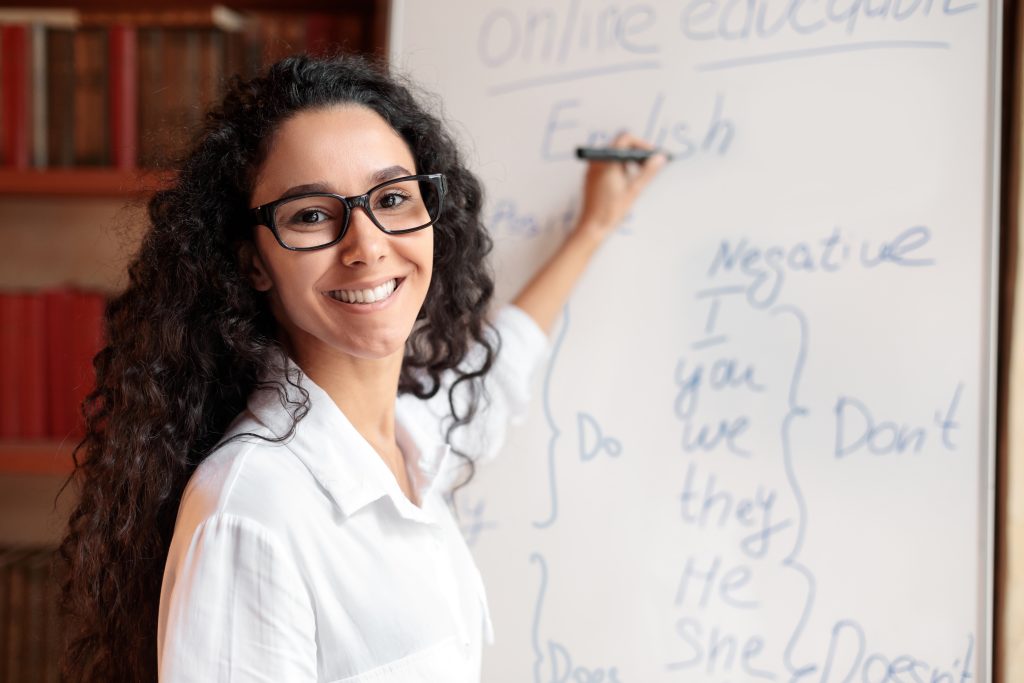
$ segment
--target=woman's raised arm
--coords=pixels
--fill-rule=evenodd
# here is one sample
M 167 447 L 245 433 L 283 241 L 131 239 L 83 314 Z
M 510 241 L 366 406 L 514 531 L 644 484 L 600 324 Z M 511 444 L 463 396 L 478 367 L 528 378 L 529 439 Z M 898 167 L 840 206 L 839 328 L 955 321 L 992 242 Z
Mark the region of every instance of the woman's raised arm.
M 559 248 L 523 288 L 512 302 L 530 316 L 548 334 L 573 288 L 597 250 L 622 221 L 641 192 L 665 164 L 667 160 L 664 155 L 655 155 L 636 169 L 634 165 L 620 162 L 590 162 L 584 182 L 582 207 L 576 226 Z M 612 147 L 653 149 L 649 142 L 622 132 L 612 143 Z

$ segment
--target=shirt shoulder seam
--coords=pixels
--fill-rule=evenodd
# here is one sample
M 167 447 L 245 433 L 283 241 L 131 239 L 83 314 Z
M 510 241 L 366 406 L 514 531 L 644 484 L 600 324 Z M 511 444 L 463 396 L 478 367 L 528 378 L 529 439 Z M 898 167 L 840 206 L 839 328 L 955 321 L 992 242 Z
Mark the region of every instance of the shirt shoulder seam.
M 218 509 L 199 523 L 199 527 L 203 527 L 213 524 L 219 520 L 237 523 L 239 527 L 244 527 L 255 534 L 261 542 L 265 543 L 271 548 L 275 562 L 278 566 L 287 565 L 286 571 L 301 580 L 303 576 L 298 563 L 287 550 L 286 546 L 275 531 L 259 520 L 245 515 Z M 307 599 L 311 599 L 307 589 L 306 594 Z M 301 582 L 305 587 L 305 580 Z
M 232 515 L 240 519 L 248 519 L 264 528 L 268 528 L 257 520 L 230 512 L 225 509 L 231 499 L 235 486 L 250 455 L 256 448 L 263 445 L 258 441 L 245 442 L 245 447 L 237 457 L 232 469 L 231 479 L 227 484 L 221 500 L 211 514 L 211 517 L 218 514 Z M 270 435 L 274 435 L 272 431 L 264 425 L 260 424 L 259 428 L 240 433 L 237 435 L 251 434 L 262 440 L 260 433 L 266 433 Z M 288 452 L 293 452 L 286 444 L 280 443 Z

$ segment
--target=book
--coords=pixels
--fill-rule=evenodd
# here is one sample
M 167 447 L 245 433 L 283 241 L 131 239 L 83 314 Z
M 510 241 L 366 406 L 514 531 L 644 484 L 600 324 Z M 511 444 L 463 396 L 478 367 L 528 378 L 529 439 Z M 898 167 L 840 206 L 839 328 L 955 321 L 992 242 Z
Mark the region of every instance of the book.
M 44 295 L 39 292 L 26 292 L 20 297 L 22 325 L 18 333 L 16 356 L 20 364 L 19 373 L 19 407 L 20 417 L 17 437 L 28 439 L 40 439 L 48 436 L 46 357 L 46 312 Z
M 0 165 L 6 165 L 9 156 L 8 152 L 7 125 L 5 108 L 4 104 L 6 97 L 5 91 L 6 89 L 3 68 L 3 31 L 0 27 Z
M 59 666 L 63 643 L 62 623 L 58 605 L 60 597 L 60 584 L 61 574 L 54 565 L 54 561 L 57 551 L 56 547 L 49 547 L 46 552 L 45 577 L 45 601 L 43 607 L 43 622 L 45 631 L 44 664 L 40 679 L 44 683 L 59 683 L 60 679 Z
M 0 54 L 3 110 L 0 118 L 3 122 L 3 164 L 13 168 L 46 167 L 49 163 L 49 115 L 51 111 L 48 101 L 50 95 L 49 80 L 49 31 L 56 29 L 72 30 L 78 24 L 78 12 L 72 9 L 54 8 L 0 8 Z
M 58 589 L 50 570 L 55 549 L 50 546 L 18 545 L 0 546 L 0 681 L 30 681 L 34 683 L 57 683 L 59 679 L 58 667 L 60 652 L 60 623 L 57 611 Z
M 18 438 L 21 421 L 21 403 L 20 399 L 22 362 L 19 353 L 20 346 L 19 335 L 23 324 L 22 317 L 24 309 L 22 305 L 23 294 L 17 291 L 0 292 L 0 438 L 5 439 Z
M 129 170 L 136 167 L 138 153 L 137 149 L 138 133 L 138 91 L 137 36 L 135 26 L 123 24 L 115 24 L 109 27 L 109 90 L 110 128 L 109 133 L 112 144 L 112 161 L 114 166 L 123 170 Z
M 23 577 L 25 589 L 25 609 L 22 626 L 24 630 L 24 646 L 22 652 L 22 680 L 31 681 L 39 681 L 43 654 L 43 625 L 41 620 L 45 586 L 41 579 L 39 568 L 39 549 L 32 549 L 20 567 Z
M 96 384 L 93 360 L 104 344 L 103 319 L 107 298 L 103 293 L 70 287 L 59 287 L 35 292 L 11 291 L 0 292 L 0 439 L 64 439 L 77 437 L 84 433 L 84 422 L 81 416 L 81 404 Z
M 106 297 L 97 292 L 76 290 L 73 295 L 71 319 L 72 323 L 72 332 L 68 341 L 71 359 L 71 375 L 67 384 L 73 408 L 75 420 L 73 435 L 78 436 L 85 434 L 85 421 L 82 412 L 83 403 L 95 384 L 94 357 L 104 346 L 104 322 L 103 318 L 106 302 Z
M 74 124 L 75 120 L 73 30 L 65 28 L 49 28 L 46 37 L 46 64 L 47 70 L 46 97 L 47 144 L 48 167 L 68 167 L 74 165 Z
M 223 32 L 213 30 L 203 30 L 198 32 L 199 47 L 198 80 L 197 89 L 199 100 L 199 110 L 204 113 L 210 106 L 219 100 L 223 92 L 225 68 L 227 52 L 227 41 Z
M 58 589 L 52 571 L 52 566 L 55 550 L 52 546 L 40 546 L 36 548 L 32 562 L 32 581 L 35 587 L 33 592 L 32 609 L 36 625 L 34 666 L 36 673 L 34 680 L 44 683 L 55 683 L 59 680 L 57 670 L 60 654 L 60 624 L 56 604 L 59 598 Z
M 18 169 L 25 169 L 29 167 L 30 158 L 29 107 L 29 39 L 28 26 L 24 24 L 0 26 L 0 73 L 2 77 L 3 126 L 5 158 L 4 165 Z
M 202 60 L 203 55 L 202 44 L 202 35 L 206 29 L 185 29 L 183 37 L 183 87 L 178 104 L 181 113 L 182 129 L 182 142 L 179 149 L 183 149 L 189 142 L 199 127 L 202 120 L 203 112 L 202 104 L 203 100 L 202 71 L 204 67 Z
M 40 22 L 29 24 L 28 33 L 29 70 L 31 84 L 29 88 L 29 131 L 31 135 L 31 165 L 36 168 L 45 168 L 48 164 L 48 123 L 47 119 L 48 109 L 46 100 L 47 92 L 46 25 Z
M 108 57 L 108 30 L 97 28 L 83 28 L 76 31 L 73 36 L 74 72 L 74 107 L 75 113 L 74 136 L 74 161 L 77 166 L 107 166 L 110 160 L 107 123 L 109 116 L 107 89 Z
M 172 163 L 181 154 L 186 144 L 190 130 L 191 117 L 189 109 L 194 105 L 196 95 L 192 93 L 191 74 L 191 49 L 198 50 L 198 45 L 190 44 L 191 29 L 169 28 L 163 31 L 163 48 L 161 54 L 161 78 L 158 97 L 159 114 L 161 135 L 158 140 L 161 161 Z
M 71 379 L 73 375 L 70 340 L 74 332 L 72 321 L 72 308 L 76 293 L 70 287 L 60 287 L 47 290 L 43 293 L 46 322 L 45 344 L 46 370 L 47 434 L 56 439 L 63 440 L 74 432 L 77 422 L 73 395 L 70 389 Z
M 10 639 L 11 604 L 10 587 L 10 565 L 13 552 L 9 546 L 0 546 L 0 662 L 4 661 Z M 0 663 L 0 680 L 6 680 L 4 669 L 4 664 Z
M 13 548 L 8 556 L 7 573 L 9 595 L 8 608 L 6 652 L 6 668 L 7 680 L 15 681 L 28 680 L 24 657 L 26 636 L 25 619 L 27 609 L 26 580 L 24 569 L 24 560 L 30 552 L 23 547 Z
M 137 58 L 138 126 L 138 164 L 144 168 L 159 168 L 163 162 L 161 158 L 160 94 L 163 80 L 163 62 L 161 58 L 164 42 L 164 28 L 140 28 L 137 32 Z

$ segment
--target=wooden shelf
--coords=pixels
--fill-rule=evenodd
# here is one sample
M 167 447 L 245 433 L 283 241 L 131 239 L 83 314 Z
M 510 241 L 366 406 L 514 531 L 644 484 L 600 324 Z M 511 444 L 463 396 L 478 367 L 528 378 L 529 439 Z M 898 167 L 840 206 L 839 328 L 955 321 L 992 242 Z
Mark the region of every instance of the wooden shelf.
M 12 474 L 65 475 L 70 474 L 73 468 L 72 452 L 79 439 L 68 439 L 62 442 L 45 440 L 0 441 L 0 474 Z
M 171 173 L 136 170 L 123 170 L 102 168 L 50 169 L 38 169 L 17 170 L 0 168 L 0 195 L 103 197 L 119 196 L 148 193 L 166 185 L 172 177 Z

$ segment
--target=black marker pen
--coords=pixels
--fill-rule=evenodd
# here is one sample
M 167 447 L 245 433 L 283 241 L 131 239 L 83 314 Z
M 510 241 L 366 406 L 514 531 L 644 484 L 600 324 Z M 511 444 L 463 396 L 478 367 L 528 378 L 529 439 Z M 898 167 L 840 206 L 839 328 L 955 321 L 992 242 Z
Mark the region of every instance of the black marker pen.
M 626 162 L 630 161 L 643 162 L 652 156 L 659 154 L 666 156 L 668 160 L 672 160 L 672 154 L 659 150 L 650 150 L 630 148 L 603 148 L 577 147 L 576 156 L 581 159 L 599 161 L 619 161 Z

